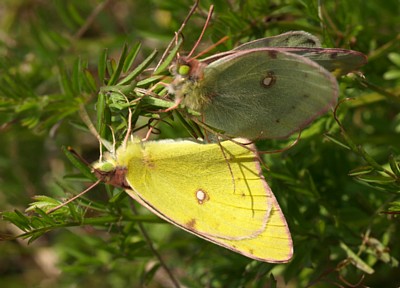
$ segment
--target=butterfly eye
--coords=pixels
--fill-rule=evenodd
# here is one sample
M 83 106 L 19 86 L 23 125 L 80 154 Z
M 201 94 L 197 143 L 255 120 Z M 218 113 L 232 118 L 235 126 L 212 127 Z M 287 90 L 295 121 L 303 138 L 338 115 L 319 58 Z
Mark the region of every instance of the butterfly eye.
M 100 163 L 95 163 L 98 165 L 94 165 L 94 169 L 99 170 L 105 172 L 109 172 L 115 170 L 115 164 L 111 162 L 102 162 Z
M 187 76 L 189 74 L 190 70 L 190 66 L 188 65 L 181 65 L 178 69 L 178 74 L 182 76 Z

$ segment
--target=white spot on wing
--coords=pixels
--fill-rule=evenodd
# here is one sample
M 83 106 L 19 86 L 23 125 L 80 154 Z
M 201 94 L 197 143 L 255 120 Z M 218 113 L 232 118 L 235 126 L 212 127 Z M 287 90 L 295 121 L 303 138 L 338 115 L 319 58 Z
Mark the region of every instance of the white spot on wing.
M 196 195 L 195 195 L 197 200 L 199 204 L 203 204 L 204 202 L 208 200 L 208 196 L 207 194 L 204 190 L 200 189 L 196 191 Z
M 276 81 L 276 77 L 272 71 L 269 71 L 265 77 L 261 80 L 261 84 L 264 88 L 268 88 L 274 85 Z

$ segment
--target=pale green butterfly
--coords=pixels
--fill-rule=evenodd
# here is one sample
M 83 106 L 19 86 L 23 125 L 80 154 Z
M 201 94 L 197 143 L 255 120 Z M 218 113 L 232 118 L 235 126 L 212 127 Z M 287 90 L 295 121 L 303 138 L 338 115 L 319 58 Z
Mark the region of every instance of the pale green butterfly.
M 365 55 L 355 51 L 340 49 L 322 48 L 318 39 L 312 35 L 303 31 L 294 31 L 272 37 L 260 39 L 246 43 L 231 51 L 220 53 L 199 61 L 192 58 L 180 57 L 174 69 L 175 78 L 169 87 L 170 94 L 175 94 L 175 102 L 200 113 L 202 122 L 212 127 L 225 132 L 227 136 L 253 139 L 264 138 L 284 138 L 305 127 L 316 118 L 334 107 L 338 98 L 338 85 L 336 79 L 329 71 L 339 74 L 347 73 L 366 63 Z
M 158 216 L 179 227 L 202 238 L 253 259 L 275 263 L 289 262 L 293 254 L 292 239 L 284 216 L 274 195 L 263 177 L 257 155 L 253 146 L 245 148 L 230 141 L 210 144 L 201 144 L 190 141 L 154 141 L 142 142 L 134 140 L 118 148 L 115 155 L 108 155 L 105 160 L 94 164 L 95 174 L 105 182 L 125 189 L 129 195 Z

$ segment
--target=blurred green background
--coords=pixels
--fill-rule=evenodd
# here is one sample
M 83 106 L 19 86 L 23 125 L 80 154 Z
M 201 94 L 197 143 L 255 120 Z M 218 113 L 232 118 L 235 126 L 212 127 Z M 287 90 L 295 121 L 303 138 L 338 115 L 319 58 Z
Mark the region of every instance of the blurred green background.
M 131 212 L 132 202 L 120 192 L 100 185 L 83 198 L 92 204 L 90 209 L 77 209 L 78 221 L 76 215 L 64 219 L 60 217 L 35 236 L 42 236 L 29 244 L 21 238 L 9 240 L 23 232 L 5 218 L 0 221 L 0 281 L 2 287 L 81 287 L 89 285 L 100 287 L 175 287 L 140 232 L 138 220 L 144 223 L 151 240 L 175 279 L 186 287 L 341 287 L 360 284 L 356 287 L 399 287 L 399 217 L 395 214 L 383 214 L 382 211 L 399 211 L 400 174 L 399 170 L 400 138 L 400 4 L 398 0 L 376 1 L 347 0 L 339 1 L 269 1 L 251 0 L 247 1 L 201 1 L 200 7 L 183 32 L 184 40 L 182 51 L 189 51 L 197 39 L 204 24 L 210 3 L 216 5 L 213 19 L 200 46 L 199 51 L 227 35 L 231 38 L 216 49 L 223 51 L 244 42 L 293 30 L 305 30 L 319 37 L 326 47 L 338 47 L 356 50 L 368 55 L 369 63 L 360 70 L 365 77 L 350 76 L 339 79 L 342 99 L 349 97 L 356 99 L 341 105 L 337 113 L 345 130 L 340 130 L 331 113 L 321 118 L 304 131 L 300 142 L 290 150 L 265 156 L 269 170 L 266 175 L 287 219 L 294 242 L 295 256 L 289 264 L 276 265 L 254 261 L 202 240 L 158 219 L 136 205 L 140 216 Z M 84 104 L 93 118 L 100 82 L 96 74 L 104 49 L 108 49 L 108 56 L 118 62 L 124 43 L 133 48 L 139 41 L 143 45 L 136 60 L 138 65 L 155 49 L 159 50 L 158 59 L 186 16 L 193 2 L 184 0 L 76 1 L 3 0 L 0 5 L 0 204 L 1 212 L 25 211 L 34 195 L 45 195 L 60 199 L 76 194 L 89 185 L 91 180 L 83 176 L 65 156 L 60 147 L 71 146 L 90 162 L 95 161 L 99 156 L 97 140 L 83 128 L 78 112 L 79 105 Z M 91 86 L 67 85 L 66 80 L 80 73 L 90 75 L 97 81 Z M 182 128 L 165 125 L 160 137 L 171 138 L 186 136 Z M 287 146 L 289 142 L 264 141 L 258 146 L 265 151 Z M 39 216 L 30 212 L 26 219 L 35 222 Z

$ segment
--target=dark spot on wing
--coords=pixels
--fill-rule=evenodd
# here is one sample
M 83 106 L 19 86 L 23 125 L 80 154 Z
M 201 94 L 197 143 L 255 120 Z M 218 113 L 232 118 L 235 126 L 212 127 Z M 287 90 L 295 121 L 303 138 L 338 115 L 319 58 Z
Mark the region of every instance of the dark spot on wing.
M 317 42 L 312 39 L 308 38 L 307 39 L 305 42 L 305 43 L 310 44 L 312 44 L 309 46 L 316 46 L 317 44 Z
M 278 51 L 274 50 L 268 50 L 268 51 L 269 56 L 273 59 L 276 59 L 278 54 Z
M 336 59 L 338 55 L 338 53 L 332 52 L 334 53 L 330 53 L 329 56 L 331 59 Z
M 190 230 L 195 230 L 196 223 L 196 219 L 193 218 L 185 224 L 185 227 L 189 229 Z
M 144 157 L 143 160 L 143 162 L 144 166 L 151 170 L 151 169 L 155 169 L 156 167 L 156 166 L 153 160 L 148 157 Z

